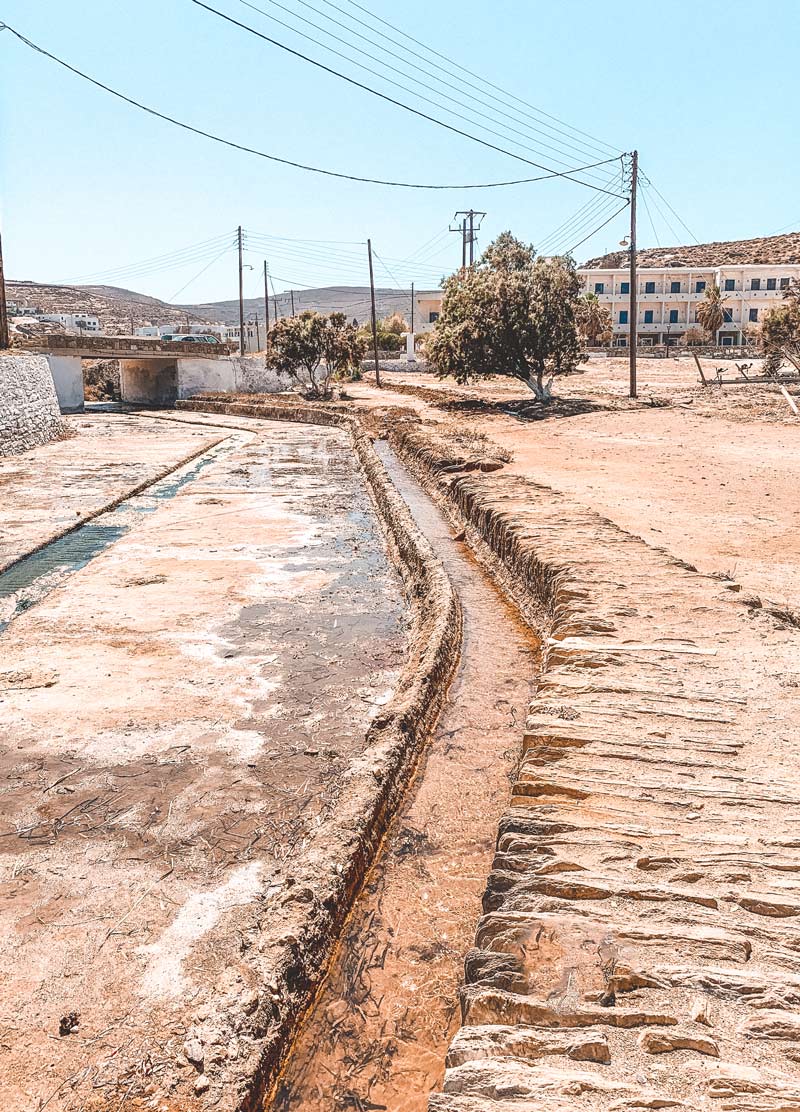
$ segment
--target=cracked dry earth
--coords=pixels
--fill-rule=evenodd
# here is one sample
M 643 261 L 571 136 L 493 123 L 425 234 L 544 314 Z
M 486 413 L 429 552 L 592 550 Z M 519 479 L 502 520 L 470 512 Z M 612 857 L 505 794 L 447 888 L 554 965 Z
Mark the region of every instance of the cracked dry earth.
M 524 732 L 524 757 L 504 816 L 462 997 L 463 1024 L 450 1045 L 442 1091 L 430 1097 L 430 1112 L 591 1112 L 666 1108 L 728 1112 L 785 1112 L 800 1109 L 800 817 L 798 806 L 800 678 L 800 631 L 742 603 L 740 596 L 681 565 L 577 504 L 520 477 L 460 479 L 459 502 L 484 515 L 484 535 L 506 533 L 550 575 L 552 626 L 545 648 L 544 674 Z

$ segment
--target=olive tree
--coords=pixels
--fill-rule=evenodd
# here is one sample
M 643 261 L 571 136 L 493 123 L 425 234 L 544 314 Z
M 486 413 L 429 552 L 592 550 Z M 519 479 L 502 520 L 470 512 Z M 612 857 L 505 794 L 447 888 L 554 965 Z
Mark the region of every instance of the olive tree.
M 452 377 L 461 383 L 474 379 L 502 376 L 517 378 L 543 403 L 550 400 L 553 376 L 574 372 L 580 359 L 575 313 L 581 285 L 571 258 L 537 258 L 534 249 L 505 232 L 489 246 L 475 267 L 464 268 L 444 281 L 441 313 L 432 332 L 427 337 L 425 351 L 429 364 L 440 377 Z
M 354 324 L 348 323 L 345 314 L 335 312 L 325 316 L 307 309 L 294 318 L 281 318 L 270 332 L 267 354 L 267 365 L 275 369 L 279 375 L 286 375 L 295 383 L 307 389 L 310 395 L 316 398 L 330 398 L 332 380 L 356 372 L 365 353 L 365 344 Z

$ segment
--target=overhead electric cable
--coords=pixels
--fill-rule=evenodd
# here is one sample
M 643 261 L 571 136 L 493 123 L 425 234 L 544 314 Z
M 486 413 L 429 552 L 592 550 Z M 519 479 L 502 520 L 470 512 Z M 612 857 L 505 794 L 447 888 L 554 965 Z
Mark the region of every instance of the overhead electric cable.
M 308 34 L 249 0 L 238 0 L 242 5 L 340 58 L 412 95 L 449 113 L 457 118 L 472 124 L 480 129 L 539 155 L 536 145 L 558 156 L 553 161 L 567 166 L 576 159 L 576 155 L 538 139 L 531 142 L 531 136 L 501 120 L 487 114 L 440 90 L 436 89 L 400 68 L 385 61 L 385 55 L 400 59 L 407 66 L 425 73 L 430 78 L 430 74 L 406 58 L 382 47 L 378 44 L 329 16 L 302 0 L 297 0 L 304 6 L 349 31 L 365 41 L 382 49 L 383 53 L 380 59 L 358 45 L 297 13 L 277 0 L 265 0 L 271 5 L 351 50 L 381 66 L 379 71 Z M 420 92 L 385 75 L 385 71 L 391 71 L 436 96 L 464 108 L 475 116 L 479 116 L 491 122 L 491 127 L 463 114 Z M 480 103 L 484 102 L 442 80 L 438 75 L 434 74 L 433 79 Z M 583 160 L 595 156 L 587 153 L 585 146 L 580 148 L 567 144 Z M 527 142 L 522 144 L 511 135 L 522 136 Z M 498 134 L 497 125 L 506 130 Z M 551 158 L 551 154 L 545 154 L 541 157 Z
M 177 297 L 192 284 L 228 251 L 231 248 L 227 245 L 218 255 L 209 262 L 175 293 L 168 298 L 168 302 L 174 302 Z
M 0 23 L 0 30 L 8 30 L 24 45 L 113 96 L 154 117 L 194 134 L 234 149 L 290 167 L 339 179 L 404 189 L 437 190 L 458 190 L 502 188 L 531 183 L 552 178 L 567 177 L 575 182 L 580 179 L 569 177 L 569 173 L 554 171 L 534 177 L 485 183 L 458 184 L 438 184 L 403 182 L 366 177 L 317 167 L 280 157 L 233 141 L 186 123 L 139 102 L 92 77 L 36 44 L 6 23 Z M 580 173 L 616 160 L 611 158 L 598 162 L 573 168 L 570 173 Z
M 580 246 L 613 220 L 619 214 L 629 207 L 630 202 L 626 200 L 626 203 L 619 208 L 598 226 L 590 232 L 579 241 L 571 246 L 565 254 L 571 254 Z
M 640 176 L 644 176 L 646 184 L 650 186 L 661 199 L 670 211 L 694 241 L 695 243 L 699 242 L 697 238 L 682 219 L 672 206 L 647 175 L 643 175 L 640 169 Z
M 207 4 L 200 0 L 189 0 L 196 6 L 286 52 L 344 81 L 404 110 L 474 142 L 525 163 L 547 171 L 555 176 L 562 177 L 603 193 L 608 191 L 571 175 L 577 171 L 554 172 L 551 167 L 505 149 L 426 113 L 338 71 L 307 55 Z
M 571 132 L 584 137 L 594 144 L 596 150 L 614 151 L 615 148 L 584 131 L 580 130 L 496 85 L 427 45 L 369 10 L 355 0 L 345 0 L 353 7 L 361 11 L 431 55 L 479 81 L 484 85 L 528 108 L 539 115 L 562 125 L 568 129 L 567 133 L 558 128 L 552 128 L 564 134 Z M 348 14 L 330 0 L 323 0 L 327 5 L 344 14 Z M 369 26 L 360 20 L 356 20 L 364 26 Z M 469 85 L 476 90 L 479 86 Z

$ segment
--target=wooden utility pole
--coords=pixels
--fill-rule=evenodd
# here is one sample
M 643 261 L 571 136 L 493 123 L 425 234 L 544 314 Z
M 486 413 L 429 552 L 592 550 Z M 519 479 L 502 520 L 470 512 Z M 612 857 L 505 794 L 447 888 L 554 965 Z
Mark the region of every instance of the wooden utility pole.
M 267 262 L 265 259 L 263 264 L 264 282 L 265 317 L 265 330 L 266 328 L 265 342 L 268 341 L 268 336 L 270 325 L 269 303 L 268 284 L 268 269 Z
M 273 295 L 273 306 L 275 319 L 275 323 L 277 324 L 279 317 L 278 303 L 277 299 L 277 295 Z
M 8 349 L 10 345 L 7 305 L 2 252 L 2 239 L 0 235 L 0 350 Z
M 376 384 L 377 387 L 381 387 L 377 332 L 377 324 L 372 253 L 371 242 L 369 238 L 367 242 L 368 250 L 369 274 L 370 281 L 371 303 L 371 325 L 373 341 L 374 364 Z
M 242 228 L 240 225 L 237 230 L 238 244 L 238 267 L 239 289 L 239 320 L 240 326 L 239 349 L 239 354 L 244 356 L 245 352 L 244 298 L 243 300 L 243 235 Z
M 634 400 L 637 396 L 637 366 L 638 318 L 637 261 L 636 230 L 636 217 L 638 174 L 638 151 L 634 150 L 632 154 L 631 172 L 630 219 L 630 265 L 629 288 L 630 297 L 629 308 L 629 396 Z
M 295 316 L 295 312 L 294 291 L 290 289 L 291 307 L 291 312 L 293 319 Z
M 411 305 L 410 326 L 410 330 L 413 336 L 414 332 L 415 306 L 415 287 L 412 281 L 411 288 Z
M 462 221 L 462 272 L 466 267 L 466 235 L 467 219 L 465 215 Z
M 468 220 L 469 218 L 469 264 L 471 268 L 474 262 L 474 242 L 475 238 L 474 233 L 474 214 L 473 210 L 470 210 Z
M 257 342 L 257 350 L 259 351 L 261 350 L 260 337 L 260 331 L 257 313 L 256 312 L 255 319 L 255 323 Z

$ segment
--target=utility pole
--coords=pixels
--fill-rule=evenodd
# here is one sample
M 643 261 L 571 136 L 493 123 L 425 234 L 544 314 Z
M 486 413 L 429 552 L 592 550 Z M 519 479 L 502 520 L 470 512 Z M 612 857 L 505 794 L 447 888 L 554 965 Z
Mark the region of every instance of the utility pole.
M 265 259 L 263 264 L 264 280 L 265 323 L 266 333 L 265 340 L 268 340 L 268 336 L 270 325 L 269 305 L 268 282 L 268 269 L 267 262 Z
M 239 348 L 239 353 L 241 357 L 245 354 L 245 335 L 244 314 L 243 291 L 243 235 L 242 228 L 240 225 L 237 230 L 238 248 L 238 267 L 239 289 L 239 321 L 240 325 Z
M 295 312 L 294 291 L 290 289 L 291 307 L 291 312 L 293 319 L 295 316 Z
M 482 219 L 488 214 L 471 210 L 457 212 L 454 216 L 455 221 L 462 218 L 456 226 L 450 225 L 450 231 L 460 231 L 462 238 L 462 271 L 467 265 L 467 243 L 469 243 L 469 264 L 471 268 L 474 264 L 474 245 L 477 239 L 477 233 L 480 229 Z
M 8 349 L 10 344 L 6 292 L 4 275 L 2 251 L 2 239 L 0 235 L 0 350 Z
M 410 330 L 413 336 L 414 332 L 415 303 L 415 289 L 413 281 L 411 287 L 411 303 L 410 326 Z
M 630 294 L 629 315 L 629 396 L 634 400 L 637 396 L 638 292 L 637 287 L 636 207 L 637 203 L 638 168 L 638 150 L 632 152 L 631 173 L 630 218 L 630 266 L 629 289 Z
M 374 281 L 372 251 L 370 238 L 367 242 L 368 250 L 369 272 L 370 281 L 371 303 L 371 325 L 373 341 L 374 364 L 376 383 L 377 388 L 381 386 L 378 347 Z
M 278 316 L 279 312 L 278 307 L 277 295 L 273 295 L 273 305 L 275 320 L 276 325 L 278 321 Z
M 257 350 L 259 351 L 261 350 L 260 337 L 260 332 L 258 319 L 257 312 L 255 316 L 255 321 L 257 344 Z

